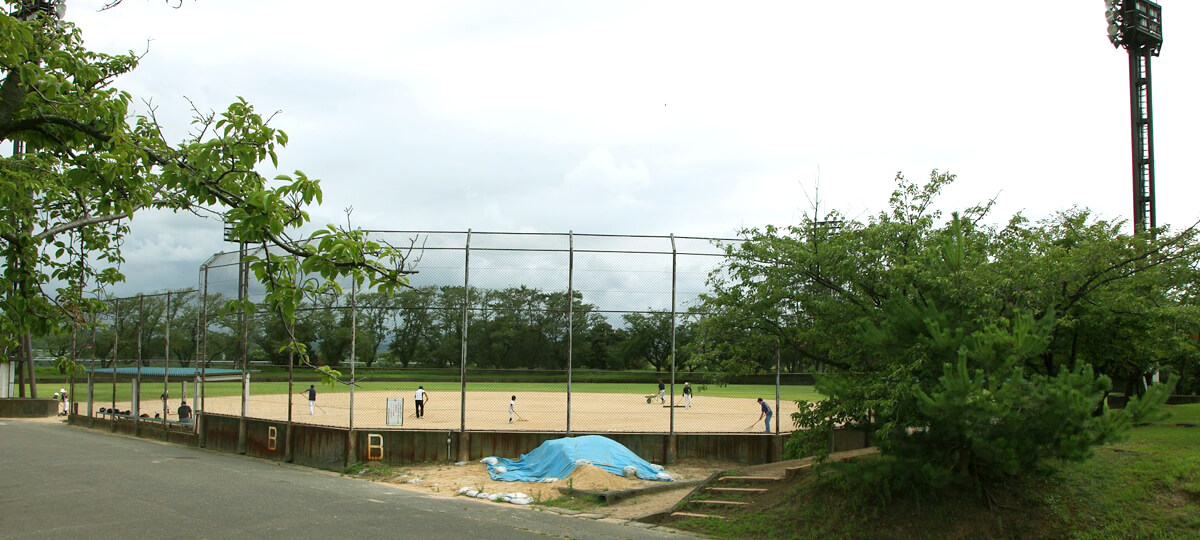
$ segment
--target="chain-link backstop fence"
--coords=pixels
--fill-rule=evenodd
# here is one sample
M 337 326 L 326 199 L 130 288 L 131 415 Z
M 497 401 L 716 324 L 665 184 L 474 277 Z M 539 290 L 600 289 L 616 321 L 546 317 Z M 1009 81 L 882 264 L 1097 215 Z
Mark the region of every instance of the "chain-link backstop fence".
M 163 423 L 163 429 L 190 427 L 180 409 L 307 423 L 365 428 L 433 429 L 446 431 L 527 430 L 562 432 L 736 432 L 790 430 L 786 417 L 808 390 L 806 378 L 766 368 L 726 386 L 700 370 L 688 348 L 696 323 L 706 315 L 698 298 L 709 291 L 708 279 L 723 263 L 722 238 L 531 233 L 372 231 L 369 238 L 396 246 L 413 246 L 407 262 L 411 286 L 393 297 L 349 288 L 314 299 L 301 309 L 292 332 L 308 349 L 312 362 L 340 371 L 342 384 L 322 385 L 316 373 L 283 350 L 289 334 L 276 313 L 243 314 L 225 305 L 241 296 L 260 301 L 263 289 L 242 271 L 243 252 L 217 253 L 201 267 L 196 289 L 108 300 L 109 310 L 96 315 L 81 362 L 92 368 L 88 414 L 101 418 L 125 414 Z M 759 396 L 778 414 L 764 426 Z

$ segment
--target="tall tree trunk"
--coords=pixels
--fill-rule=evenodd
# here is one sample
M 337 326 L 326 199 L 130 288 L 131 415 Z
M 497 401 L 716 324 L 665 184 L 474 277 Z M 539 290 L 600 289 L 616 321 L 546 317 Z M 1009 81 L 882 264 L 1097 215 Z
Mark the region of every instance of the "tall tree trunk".
M 16 373 L 17 377 L 18 397 L 25 397 L 25 386 L 24 382 L 25 378 L 24 373 L 24 365 L 20 351 L 20 347 L 12 361 L 17 362 Z
M 1145 388 L 1141 381 L 1141 375 L 1136 373 L 1127 375 L 1124 391 L 1126 398 L 1130 399 L 1134 397 L 1141 397 L 1144 393 Z
M 31 334 L 26 330 L 21 337 L 21 349 L 25 357 L 28 368 L 28 382 L 30 390 L 30 398 L 37 398 L 36 378 L 34 366 Z

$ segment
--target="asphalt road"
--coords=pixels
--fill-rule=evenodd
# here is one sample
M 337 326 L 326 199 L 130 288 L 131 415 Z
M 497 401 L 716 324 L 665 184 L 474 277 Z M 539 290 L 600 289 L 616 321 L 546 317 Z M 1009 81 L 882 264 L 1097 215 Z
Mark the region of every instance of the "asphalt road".
M 462 498 L 445 499 L 302 467 L 117 435 L 42 421 L 0 419 L 0 539 L 87 538 L 96 540 L 142 538 L 168 539 L 219 538 L 419 538 L 423 540 L 565 538 L 688 538 L 677 531 L 571 517 L 510 505 L 498 505 Z

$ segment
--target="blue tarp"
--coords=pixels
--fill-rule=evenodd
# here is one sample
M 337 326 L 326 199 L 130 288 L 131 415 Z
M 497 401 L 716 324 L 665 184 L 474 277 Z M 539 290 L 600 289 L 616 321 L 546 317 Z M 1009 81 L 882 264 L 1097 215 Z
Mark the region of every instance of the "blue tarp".
M 590 464 L 620 476 L 624 476 L 624 468 L 628 466 L 635 467 L 637 477 L 648 480 L 672 480 L 668 475 L 659 475 L 661 470 L 656 468 L 621 444 L 606 437 L 593 435 L 548 440 L 530 452 L 521 456 L 516 460 L 498 458 L 496 464 L 487 466 L 492 480 L 501 481 L 539 482 L 545 479 L 565 479 L 579 465 Z M 503 467 L 503 472 L 497 472 L 499 467 Z

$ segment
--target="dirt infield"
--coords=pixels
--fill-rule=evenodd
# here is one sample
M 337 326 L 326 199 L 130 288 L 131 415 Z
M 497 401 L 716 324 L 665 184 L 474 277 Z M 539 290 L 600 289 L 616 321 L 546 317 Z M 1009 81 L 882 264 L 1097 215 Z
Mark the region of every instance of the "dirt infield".
M 465 423 L 467 430 L 566 431 L 567 394 L 554 392 L 517 392 L 514 422 L 509 423 L 508 408 L 510 393 L 472 391 L 467 393 Z M 603 432 L 669 432 L 671 408 L 659 403 L 657 397 L 647 404 L 644 394 L 571 393 L 571 430 Z M 362 391 L 354 394 L 354 427 L 381 428 L 458 430 L 461 421 L 459 392 L 439 392 L 430 396 L 423 418 L 415 418 L 411 394 L 386 391 Z M 763 421 L 757 421 L 761 410 L 754 399 L 740 398 L 696 397 L 689 408 L 684 408 L 679 400 L 675 408 L 674 431 L 686 433 L 763 432 Z M 307 398 L 299 394 L 292 396 L 293 422 L 346 427 L 350 422 L 350 395 L 346 393 L 318 393 L 314 414 L 310 415 Z M 289 396 L 285 394 L 251 395 L 247 416 L 286 421 Z M 240 415 L 240 397 L 206 397 L 205 408 L 212 413 Z M 403 426 L 387 425 L 386 398 L 404 398 Z M 790 432 L 790 414 L 797 410 L 795 402 L 781 401 L 782 416 L 779 424 L 783 432 Z

